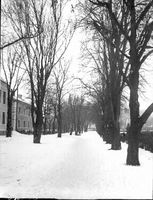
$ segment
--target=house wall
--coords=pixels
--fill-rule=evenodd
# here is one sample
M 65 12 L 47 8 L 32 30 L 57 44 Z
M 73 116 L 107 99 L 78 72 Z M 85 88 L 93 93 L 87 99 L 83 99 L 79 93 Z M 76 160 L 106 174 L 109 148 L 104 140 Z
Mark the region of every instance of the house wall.
M 4 81 L 0 80 L 1 84 L 0 85 L 1 86 L 0 89 L 0 135 L 4 135 L 6 133 L 7 117 L 7 85 Z
M 19 100 L 14 100 L 12 110 L 12 120 L 13 130 L 16 130 L 20 132 L 25 131 L 25 132 L 29 131 L 33 131 L 31 115 L 30 108 L 31 110 L 31 105 L 27 103 L 23 102 Z

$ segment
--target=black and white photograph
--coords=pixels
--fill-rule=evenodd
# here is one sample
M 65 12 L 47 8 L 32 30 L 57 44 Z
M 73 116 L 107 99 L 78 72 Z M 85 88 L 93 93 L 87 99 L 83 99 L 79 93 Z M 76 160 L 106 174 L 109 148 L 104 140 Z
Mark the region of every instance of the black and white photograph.
M 153 0 L 0 0 L 0 198 L 12 199 L 95 199 L 153 199 Z

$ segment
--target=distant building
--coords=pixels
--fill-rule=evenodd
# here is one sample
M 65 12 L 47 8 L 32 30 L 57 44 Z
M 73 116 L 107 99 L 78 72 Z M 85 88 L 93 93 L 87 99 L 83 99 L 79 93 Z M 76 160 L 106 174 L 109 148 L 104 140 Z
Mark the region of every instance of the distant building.
M 88 131 L 96 131 L 96 127 L 95 124 L 91 123 L 89 123 L 88 127 Z
M 13 100 L 12 111 L 12 129 L 21 132 L 25 131 L 23 132 L 33 131 L 32 121 L 31 114 L 31 107 L 30 103 L 25 101 L 20 94 L 18 98 Z M 0 135 L 4 135 L 6 134 L 7 122 L 7 112 L 8 108 L 7 103 L 7 84 L 4 80 L 0 79 Z
M 0 90 L 0 135 L 5 135 L 6 131 L 7 121 L 7 86 L 6 82 L 1 79 L 0 80 L 1 83 L 0 84 L 1 85 Z
M 121 132 L 125 132 L 128 125 L 129 123 L 130 125 L 130 113 L 129 109 L 125 108 L 123 108 L 121 109 L 120 120 L 120 130 Z
M 13 100 L 12 113 L 12 124 L 13 130 L 16 130 L 20 132 L 25 132 L 25 133 L 29 131 L 33 131 L 32 121 L 31 114 L 31 107 L 30 103 L 25 101 L 25 99 L 22 99 L 22 95 L 19 95 L 18 98 Z

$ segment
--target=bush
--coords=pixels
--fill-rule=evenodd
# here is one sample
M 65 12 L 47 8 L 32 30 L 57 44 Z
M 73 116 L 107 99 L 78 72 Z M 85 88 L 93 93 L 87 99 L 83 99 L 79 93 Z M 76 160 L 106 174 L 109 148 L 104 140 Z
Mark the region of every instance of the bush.
M 146 150 L 148 150 L 152 152 L 153 152 L 153 132 L 151 132 L 143 131 L 140 136 L 139 140 L 139 144 L 140 148 L 142 148 Z
M 120 134 L 121 140 L 122 142 L 126 142 L 127 144 L 127 133 L 123 132 Z
M 34 133 L 33 132 L 29 130 L 27 130 L 29 131 L 25 130 L 21 129 L 23 130 L 17 130 L 18 132 L 22 134 L 26 134 L 30 135 Z
M 144 131 L 142 132 L 141 133 L 139 139 L 139 147 L 143 149 L 147 150 L 151 152 L 153 152 L 153 132 Z M 121 133 L 121 141 L 124 142 L 128 143 L 128 141 L 127 134 L 125 133 Z

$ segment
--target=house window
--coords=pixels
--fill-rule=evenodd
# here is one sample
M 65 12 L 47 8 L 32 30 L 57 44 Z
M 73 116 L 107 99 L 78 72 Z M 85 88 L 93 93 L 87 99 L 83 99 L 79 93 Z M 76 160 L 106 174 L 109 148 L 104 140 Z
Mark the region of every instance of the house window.
M 20 128 L 20 120 L 18 120 L 18 128 Z
M 3 112 L 2 115 L 2 124 L 5 124 L 5 112 Z
M 26 121 L 24 121 L 24 127 L 26 127 Z
M 3 95 L 3 104 L 6 104 L 6 92 L 4 90 Z
M 18 108 L 18 113 L 21 113 L 21 107 Z

